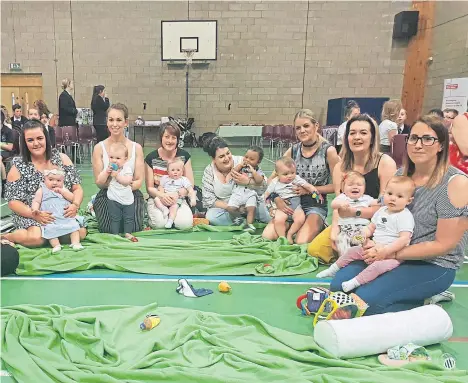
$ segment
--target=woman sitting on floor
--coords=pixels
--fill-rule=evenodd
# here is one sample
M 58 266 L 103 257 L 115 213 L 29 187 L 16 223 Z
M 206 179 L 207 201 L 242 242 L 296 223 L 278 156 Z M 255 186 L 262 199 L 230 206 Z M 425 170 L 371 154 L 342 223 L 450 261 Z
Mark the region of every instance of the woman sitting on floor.
M 364 114 L 351 118 L 347 124 L 343 140 L 342 159 L 334 169 L 333 174 L 334 189 L 337 197 L 341 192 L 340 188 L 344 174 L 351 171 L 356 171 L 364 175 L 366 185 L 364 194 L 368 195 L 375 199 L 382 195 L 387 182 L 396 172 L 396 163 L 389 155 L 383 154 L 379 151 L 379 130 L 374 121 L 368 115 Z M 336 249 L 336 238 L 331 236 L 331 225 L 318 235 L 308 246 L 308 253 L 329 263 L 333 257 L 333 249 Z M 358 209 L 351 208 L 339 211 L 340 218 L 357 217 L 371 219 L 374 213 L 378 210 L 379 206 Z M 334 222 L 339 219 L 336 212 L 333 217 Z
M 69 157 L 51 148 L 50 138 L 43 124 L 38 121 L 32 120 L 24 124 L 20 140 L 21 157 L 15 157 L 12 161 L 13 165 L 7 176 L 5 198 L 9 201 L 8 205 L 12 212 L 13 222 L 17 230 L 1 236 L 12 242 L 28 247 L 42 246 L 46 242 L 42 237 L 41 226 L 53 222 L 55 217 L 49 212 L 41 211 L 34 215 L 31 206 L 34 197 L 40 185 L 44 180 L 44 170 L 54 166 L 62 168 L 65 173 L 64 186 L 74 194 L 73 202 L 65 210 L 64 217 L 71 218 L 76 216 L 83 198 L 83 190 L 81 186 L 81 180 Z M 83 239 L 86 235 L 86 229 L 80 228 L 80 238 Z
M 203 206 L 208 209 L 206 215 L 211 225 L 218 226 L 228 226 L 233 224 L 228 208 L 228 202 L 232 194 L 235 185 L 249 186 L 254 189 L 259 190 L 260 194 L 266 189 L 266 179 L 264 178 L 262 183 L 258 184 L 246 174 L 238 172 L 232 169 L 241 163 L 245 159 L 241 156 L 233 156 L 226 142 L 221 137 L 213 136 L 204 143 L 204 151 L 208 153 L 212 159 L 212 163 L 205 168 L 202 181 L 203 195 Z M 256 220 L 267 223 L 271 219 L 262 199 L 259 196 L 256 209 Z M 239 209 L 244 216 L 246 211 L 245 206 Z
M 170 206 L 176 204 L 178 198 L 159 190 L 160 178 L 165 175 L 168 175 L 167 168 L 168 163 L 179 157 L 184 162 L 183 174 L 194 186 L 194 178 L 190 154 L 186 151 L 178 147 L 181 133 L 179 127 L 171 122 L 167 122 L 162 124 L 159 131 L 159 141 L 160 147 L 147 155 L 145 161 L 146 188 L 150 197 L 147 204 L 149 225 L 154 229 L 165 227 L 167 220 L 161 210 L 155 206 L 154 198 L 158 197 L 165 206 Z M 180 229 L 185 229 L 193 226 L 193 215 L 189 205 L 183 202 L 177 211 L 174 221 L 175 228 Z M 181 197 L 187 196 L 187 189 L 179 192 Z
M 300 142 L 285 152 L 284 156 L 290 157 L 296 162 L 297 175 L 316 188 L 318 194 L 322 195 L 323 199 L 319 202 L 313 199 L 311 193 L 302 187 L 296 187 L 297 194 L 301 196 L 301 206 L 306 216 L 306 221 L 296 235 L 295 243 L 300 244 L 311 242 L 323 229 L 327 215 L 327 200 L 326 195 L 334 192 L 331 174 L 339 159 L 336 149 L 318 133 L 318 123 L 311 110 L 304 109 L 295 114 L 294 121 L 297 136 Z M 276 208 L 288 215 L 292 215 L 293 211 L 283 200 L 273 194 L 269 197 L 276 203 Z M 263 237 L 272 240 L 276 240 L 278 235 L 272 222 L 264 229 Z
M 109 157 L 110 148 L 113 143 L 121 143 L 125 145 L 128 151 L 128 163 L 133 173 L 133 180 L 131 184 L 131 188 L 134 196 L 134 206 L 135 212 L 133 233 L 143 229 L 144 210 L 144 200 L 143 195 L 139 189 L 142 185 L 144 176 L 143 157 L 143 151 L 141 145 L 130 140 L 124 136 L 124 131 L 128 124 L 128 108 L 123 104 L 117 103 L 110 106 L 107 112 L 107 127 L 110 133 L 109 137 L 95 146 L 92 160 L 94 177 L 97 186 L 101 189 L 96 196 L 93 206 L 100 232 L 107 233 L 112 233 L 111 222 L 108 205 L 109 201 L 107 194 L 107 189 L 112 178 L 110 175 L 105 182 L 99 181 L 99 176 L 103 170 L 108 168 L 110 162 Z
M 425 299 L 440 293 L 449 288 L 454 280 L 456 271 L 462 266 L 464 257 L 463 253 L 468 243 L 468 199 L 468 194 L 459 191 L 468 189 L 468 176 L 450 165 L 448 157 L 449 139 L 448 132 L 439 118 L 425 115 L 417 121 L 411 129 L 407 143 L 407 154 L 404 168 L 396 173 L 410 176 L 417 186 L 413 201 L 408 207 L 414 217 L 415 227 L 410 246 L 394 254 L 388 254 L 379 246 L 371 242 L 367 245 L 364 257 L 365 261 L 356 261 L 340 270 L 331 283 L 331 290 L 336 291 L 341 290 L 343 282 L 353 278 L 373 262 L 393 258 L 404 262 L 399 267 L 378 277 L 373 281 L 357 288 L 354 292 L 369 305 L 366 315 L 407 310 L 422 305 Z

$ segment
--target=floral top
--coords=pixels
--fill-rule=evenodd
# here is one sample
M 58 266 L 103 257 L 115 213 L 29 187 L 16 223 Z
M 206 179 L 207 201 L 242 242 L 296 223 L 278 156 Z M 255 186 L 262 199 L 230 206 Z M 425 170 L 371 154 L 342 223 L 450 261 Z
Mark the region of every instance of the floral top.
M 35 169 L 34 165 L 30 162 L 24 162 L 22 157 L 15 157 L 12 161 L 13 166 L 15 166 L 20 174 L 20 178 L 16 181 L 12 182 L 6 182 L 5 199 L 9 201 L 19 201 L 24 203 L 28 206 L 31 206 L 34 196 L 44 179 L 44 174 Z M 65 173 L 65 177 L 64 186 L 71 191 L 73 185 L 81 184 L 81 178 L 76 168 L 72 165 L 64 166 L 60 154 L 58 150 L 52 149 L 51 163 L 56 166 L 62 167 Z M 13 221 L 17 229 L 26 229 L 31 226 L 41 226 L 38 222 L 32 219 L 19 216 L 15 213 L 12 213 Z

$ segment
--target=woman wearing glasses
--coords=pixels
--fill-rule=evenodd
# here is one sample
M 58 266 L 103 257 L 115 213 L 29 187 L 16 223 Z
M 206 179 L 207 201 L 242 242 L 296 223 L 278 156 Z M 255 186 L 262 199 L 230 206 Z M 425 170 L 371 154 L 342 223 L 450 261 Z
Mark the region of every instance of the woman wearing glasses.
M 422 305 L 425 300 L 448 289 L 454 281 L 456 270 L 462 266 L 464 257 L 463 253 L 468 241 L 468 194 L 458 192 L 462 190 L 468 190 L 468 177 L 450 165 L 448 156 L 449 140 L 448 132 L 440 119 L 432 116 L 426 116 L 419 119 L 412 127 L 407 140 L 407 154 L 404 168 L 400 169 L 397 174 L 410 176 L 417 186 L 413 202 L 408 207 L 414 216 L 415 228 L 410 245 L 404 249 L 394 254 L 385 254 L 380 246 L 370 243 L 366 246 L 365 261 L 354 262 L 338 272 L 331 284 L 332 291 L 341 290 L 342 282 L 351 279 L 361 272 L 367 265 L 379 260 L 394 258 L 404 262 L 399 267 L 380 276 L 368 284 L 359 287 L 354 291 L 369 305 L 366 315 L 406 310 Z

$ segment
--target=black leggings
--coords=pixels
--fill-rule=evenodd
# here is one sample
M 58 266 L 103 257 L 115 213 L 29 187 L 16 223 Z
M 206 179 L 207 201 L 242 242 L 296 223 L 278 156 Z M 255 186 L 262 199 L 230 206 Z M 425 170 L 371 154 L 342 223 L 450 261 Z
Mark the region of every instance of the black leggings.
M 1 244 L 1 276 L 8 275 L 14 273 L 19 264 L 19 255 L 17 249 L 9 245 Z

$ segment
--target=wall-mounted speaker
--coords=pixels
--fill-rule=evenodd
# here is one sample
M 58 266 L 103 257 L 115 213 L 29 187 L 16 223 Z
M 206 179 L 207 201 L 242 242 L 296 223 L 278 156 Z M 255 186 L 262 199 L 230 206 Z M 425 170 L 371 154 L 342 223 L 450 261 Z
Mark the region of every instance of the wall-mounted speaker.
M 394 16 L 393 39 L 408 39 L 417 34 L 418 29 L 418 25 L 419 11 L 411 10 L 413 11 L 403 11 Z

